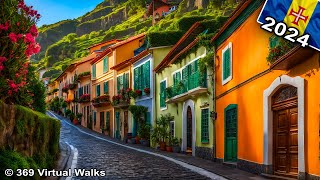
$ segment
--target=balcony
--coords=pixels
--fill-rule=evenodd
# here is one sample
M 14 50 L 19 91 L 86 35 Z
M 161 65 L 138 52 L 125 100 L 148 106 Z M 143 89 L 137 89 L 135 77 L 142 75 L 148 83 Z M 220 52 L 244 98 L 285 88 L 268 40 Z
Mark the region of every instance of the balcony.
M 78 80 L 80 81 L 88 78 L 91 78 L 91 72 L 87 71 L 89 72 L 84 72 L 79 74 L 78 76 Z
M 102 107 L 111 105 L 110 96 L 108 95 L 103 95 L 101 96 L 100 96 L 96 98 L 95 97 L 92 101 L 92 105 L 95 107 Z
M 202 75 L 201 75 L 199 71 L 196 72 L 192 74 L 186 79 L 181 80 L 180 82 L 166 89 L 167 93 L 167 99 L 166 103 L 175 103 L 184 101 L 187 99 L 192 98 L 198 95 L 203 94 L 208 92 L 207 85 L 207 75 L 206 73 Z

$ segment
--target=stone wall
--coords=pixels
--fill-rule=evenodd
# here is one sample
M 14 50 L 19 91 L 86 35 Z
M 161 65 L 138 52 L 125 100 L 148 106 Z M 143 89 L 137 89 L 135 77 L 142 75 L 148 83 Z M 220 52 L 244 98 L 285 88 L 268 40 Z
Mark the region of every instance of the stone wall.
M 60 122 L 47 116 L 43 114 L 21 106 L 9 105 L 5 104 L 0 101 L 0 148 L 2 149 L 13 150 L 18 152 L 21 154 L 29 157 L 34 156 L 44 156 L 52 158 L 58 154 L 59 150 Z

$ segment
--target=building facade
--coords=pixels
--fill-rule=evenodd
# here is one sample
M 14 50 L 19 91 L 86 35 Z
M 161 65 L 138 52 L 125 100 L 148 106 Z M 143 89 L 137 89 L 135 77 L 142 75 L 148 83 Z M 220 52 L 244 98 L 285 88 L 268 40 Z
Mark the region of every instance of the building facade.
M 196 156 L 208 159 L 212 159 L 213 145 L 213 125 L 210 119 L 210 113 L 213 109 L 212 99 L 210 95 L 213 89 L 208 74 L 212 74 L 209 67 L 201 72 L 199 68 L 199 60 L 207 55 L 207 49 L 202 46 L 196 48 L 195 52 L 187 51 L 197 44 L 198 41 L 197 36 L 207 29 L 200 23 L 195 23 L 189 30 L 170 51 L 166 57 L 162 61 L 154 70 L 156 74 L 155 77 L 155 103 L 157 119 L 162 115 L 170 113 L 174 117 L 174 121 L 170 122 L 170 131 L 173 136 L 181 139 L 181 151 L 189 153 Z M 186 56 L 181 55 L 186 52 Z
M 237 8 L 235 12 L 212 40 L 216 47 L 215 65 L 216 75 L 216 110 L 217 114 L 216 125 L 216 158 L 223 162 L 234 162 L 239 168 L 259 174 L 263 173 L 272 176 L 292 177 L 302 179 L 316 179 L 320 177 L 319 141 L 320 135 L 319 108 L 320 100 L 317 94 L 320 79 L 319 66 L 319 53 L 307 48 L 302 48 L 298 46 L 293 46 L 285 53 L 268 62 L 269 51 L 281 46 L 281 39 L 261 29 L 257 21 L 258 16 L 262 8 L 264 0 L 246 1 Z

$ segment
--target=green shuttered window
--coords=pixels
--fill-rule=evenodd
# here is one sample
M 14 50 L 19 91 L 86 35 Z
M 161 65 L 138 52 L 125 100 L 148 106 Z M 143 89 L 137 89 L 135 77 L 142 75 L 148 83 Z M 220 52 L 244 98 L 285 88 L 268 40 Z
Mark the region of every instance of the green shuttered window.
M 92 78 L 95 79 L 96 77 L 96 64 L 93 64 L 92 67 Z
M 109 81 L 105 82 L 104 83 L 104 94 L 109 94 Z
M 126 73 L 122 75 L 117 77 L 117 88 L 118 94 L 122 88 L 123 89 L 125 90 L 129 88 L 129 73 Z
M 106 130 L 109 131 L 110 129 L 110 111 L 107 111 L 106 114 Z
M 104 58 L 103 63 L 103 73 L 109 72 L 108 71 L 109 67 L 108 66 L 108 62 L 109 64 L 108 60 L 108 56 Z
M 223 58 L 222 67 L 222 83 L 223 85 L 230 81 L 232 78 L 232 44 L 231 42 L 223 49 L 222 54 L 222 60 Z
M 160 108 L 166 108 L 166 101 L 165 103 L 166 99 L 166 80 L 165 80 L 161 82 L 160 85 Z
M 137 90 L 139 89 L 140 90 L 144 93 L 144 88 L 150 88 L 150 61 L 148 61 L 146 62 L 140 66 L 135 68 L 134 71 L 134 89 Z
M 101 95 L 100 92 L 100 84 L 96 86 L 96 97 L 99 97 Z
M 209 143 L 209 109 L 202 109 L 201 112 L 201 142 L 204 143 Z

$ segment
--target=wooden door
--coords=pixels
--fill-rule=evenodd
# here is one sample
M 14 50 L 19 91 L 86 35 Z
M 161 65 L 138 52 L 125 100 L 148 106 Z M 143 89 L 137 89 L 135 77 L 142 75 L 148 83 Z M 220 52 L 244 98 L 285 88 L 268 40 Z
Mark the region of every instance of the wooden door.
M 128 132 L 128 111 L 124 111 L 124 136 L 125 138 Z
M 297 107 L 298 103 L 297 92 L 297 88 L 291 86 L 287 86 L 278 90 L 278 91 L 273 97 L 273 103 L 272 108 L 274 113 L 273 126 L 273 158 L 274 174 L 282 176 L 287 176 L 297 178 L 298 172 L 298 109 Z
M 229 106 L 225 111 L 225 155 L 225 161 L 228 162 L 236 162 L 237 160 L 237 107 L 235 106 Z
M 187 111 L 187 149 L 191 149 L 190 148 L 192 149 L 192 113 L 191 108 L 192 107 L 188 106 Z
M 294 108 L 287 108 L 283 110 L 275 111 L 274 124 L 274 163 L 275 171 L 274 169 L 275 174 L 287 176 L 292 176 L 296 177 L 298 174 L 298 116 L 298 110 L 295 106 Z

